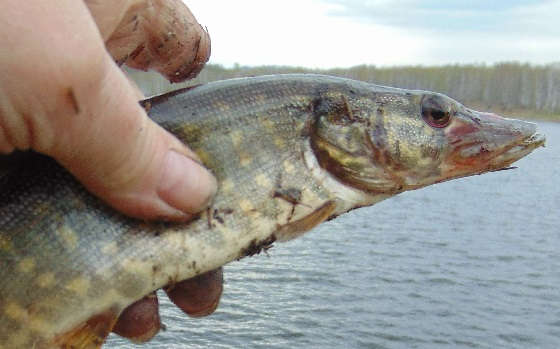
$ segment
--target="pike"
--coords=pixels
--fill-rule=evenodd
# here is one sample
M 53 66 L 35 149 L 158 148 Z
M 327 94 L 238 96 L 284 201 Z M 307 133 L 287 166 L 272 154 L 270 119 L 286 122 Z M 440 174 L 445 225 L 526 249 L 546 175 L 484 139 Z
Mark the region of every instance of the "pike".
M 90 194 L 67 172 L 52 159 L 33 153 L 20 153 L 0 158 L 0 348 L 99 348 L 110 328 L 97 329 L 84 326 L 89 319 L 108 313 L 115 320 L 125 307 L 166 284 L 190 278 L 269 247 L 273 242 L 294 239 L 320 223 L 357 208 L 371 205 L 402 192 L 453 179 L 507 168 L 514 162 L 544 144 L 544 136 L 538 134 L 534 124 L 471 110 L 441 94 L 384 87 L 363 82 L 326 76 L 304 74 L 271 76 L 226 80 L 164 94 L 142 102 L 151 118 L 191 147 L 218 179 L 219 189 L 211 206 L 191 223 L 151 223 L 124 217 Z

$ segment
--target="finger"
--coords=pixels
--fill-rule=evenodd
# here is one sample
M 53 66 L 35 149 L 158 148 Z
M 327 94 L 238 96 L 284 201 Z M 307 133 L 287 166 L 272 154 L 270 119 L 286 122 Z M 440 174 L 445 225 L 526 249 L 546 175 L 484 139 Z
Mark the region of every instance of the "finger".
M 150 0 L 122 0 L 118 1 L 102 0 L 84 0 L 85 3 L 98 28 L 103 41 L 107 41 L 119 25 L 125 16 L 130 11 L 139 11 L 143 8 L 149 7 L 151 2 Z
M 223 289 L 223 271 L 221 267 L 218 269 L 202 274 L 190 279 L 175 284 L 164 289 L 171 301 L 187 314 L 192 317 L 199 317 L 206 316 L 214 312 L 218 306 Z
M 81 112 L 77 113 L 66 129 L 69 133 L 67 138 L 53 149 L 53 155 L 86 185 L 91 190 L 106 200 L 118 209 L 130 215 L 145 218 L 187 219 L 206 206 L 215 191 L 215 181 L 208 171 L 198 164 L 198 158 L 180 142 L 150 120 L 136 101 L 134 94 L 123 74 L 112 62 L 106 61 L 108 66 L 106 76 L 96 78 L 102 81 L 100 88 L 93 90 L 88 88 L 80 89 L 76 86 L 75 101 L 86 118 L 90 115 L 99 116 L 80 123 Z
M 161 328 L 161 324 L 159 312 L 159 306 L 158 299 L 155 292 L 128 306 L 120 315 L 115 325 L 112 330 L 113 332 L 134 342 L 146 342 L 155 336 Z
M 153 69 L 165 76 L 169 81 L 178 82 L 191 78 L 198 74 L 210 57 L 210 38 L 205 29 L 198 23 L 193 15 L 183 2 L 179 0 L 148 0 L 124 1 L 117 5 L 112 0 L 96 1 L 86 1 L 106 43 L 107 48 L 117 62 L 126 64 L 131 67 L 144 70 Z
M 9 14 L 16 24 L 18 15 L 22 16 L 21 21 L 35 17 L 34 31 L 23 31 L 18 28 L 6 27 L 0 34 L 0 41 L 14 48 L 10 55 L 0 55 L 0 74 L 3 78 L 0 88 L 0 123 L 4 140 L 9 143 L 2 148 L 34 149 L 53 157 L 69 170 L 92 192 L 117 209 L 131 216 L 152 219 L 186 220 L 206 206 L 216 189 L 215 179 L 199 164 L 195 154 L 174 137 L 150 120 L 139 105 L 134 91 L 124 75 L 109 56 L 88 10 L 82 2 L 63 0 L 59 7 L 54 8 L 38 0 L 17 3 L 18 11 Z M 51 33 L 48 41 L 39 33 Z

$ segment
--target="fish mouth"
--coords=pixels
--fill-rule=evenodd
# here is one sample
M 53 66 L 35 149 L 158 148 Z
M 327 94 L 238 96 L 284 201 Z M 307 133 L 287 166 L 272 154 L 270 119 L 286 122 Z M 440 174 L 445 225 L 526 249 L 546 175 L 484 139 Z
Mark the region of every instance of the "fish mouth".
M 497 154 L 489 163 L 488 171 L 498 171 L 506 169 L 513 163 L 529 154 L 534 150 L 540 147 L 544 147 L 546 142 L 546 138 L 543 134 L 535 133 L 523 139 L 519 142 L 508 147 L 502 152 Z
M 446 180 L 471 175 L 510 169 L 512 164 L 530 153 L 537 148 L 545 145 L 545 136 L 537 131 L 537 125 L 533 123 L 514 119 L 504 118 L 495 114 L 478 112 L 473 111 L 458 121 L 454 128 L 449 131 L 448 136 L 451 147 L 451 151 L 443 166 Z

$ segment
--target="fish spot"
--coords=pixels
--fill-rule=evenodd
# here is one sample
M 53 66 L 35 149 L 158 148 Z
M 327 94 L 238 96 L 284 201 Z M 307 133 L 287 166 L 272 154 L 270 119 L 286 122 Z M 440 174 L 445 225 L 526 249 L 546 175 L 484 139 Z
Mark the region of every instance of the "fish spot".
M 27 316 L 27 311 L 22 307 L 18 304 L 12 301 L 12 302 L 7 303 L 4 308 L 4 312 L 7 316 L 8 317 L 14 320 L 16 320 L 23 321 Z
M 10 238 L 2 236 L 0 236 L 0 250 L 6 251 L 10 251 L 13 249 L 13 245 Z
M 274 124 L 271 120 L 267 119 L 262 119 L 262 121 L 261 122 L 264 128 L 269 131 L 272 132 L 274 131 Z
M 241 166 L 245 167 L 251 164 L 253 160 L 251 156 L 248 153 L 244 152 L 240 152 L 239 155 L 239 161 Z
M 73 231 L 73 229 L 66 225 L 61 225 L 56 231 L 57 236 L 60 238 L 64 245 L 68 250 L 74 250 L 77 246 L 78 238 L 77 234 Z
M 242 199 L 239 203 L 240 208 L 246 213 L 248 213 L 254 211 L 254 207 L 250 201 L 246 199 Z
M 230 179 L 226 179 L 221 182 L 220 189 L 224 191 L 226 193 L 232 192 L 235 186 L 232 180 Z
M 37 215 L 41 215 L 49 211 L 50 207 L 48 203 L 40 203 L 33 208 L 33 213 Z
M 274 139 L 274 143 L 276 147 L 280 149 L 284 149 L 286 146 L 285 140 L 279 137 L 275 137 Z
M 285 160 L 283 163 L 284 170 L 289 174 L 291 174 L 295 172 L 295 168 L 293 164 L 288 160 Z
M 230 104 L 223 101 L 218 101 L 215 103 L 218 108 L 220 109 L 217 109 L 223 111 L 221 112 L 226 112 L 232 109 Z
M 117 243 L 113 241 L 104 245 L 101 250 L 102 253 L 106 255 L 115 255 L 117 254 L 119 249 Z
M 36 303 L 31 305 L 27 308 L 28 320 L 28 328 L 34 331 L 41 331 L 50 328 L 51 324 L 40 317 L 40 313 L 43 307 L 42 307 Z
M 77 277 L 66 284 L 65 288 L 83 297 L 84 296 L 86 295 L 88 291 L 90 286 L 90 282 L 88 279 L 81 277 Z
M 267 100 L 267 96 L 264 94 L 257 94 L 259 95 L 255 95 L 253 98 L 254 101 L 260 103 L 265 103 Z
M 240 199 L 239 205 L 242 210 L 245 214 L 250 216 L 254 219 L 260 217 L 260 214 L 250 201 L 246 199 L 242 199 L 241 201 Z
M 38 276 L 36 280 L 37 285 L 42 288 L 47 288 L 55 284 L 55 277 L 54 273 L 50 272 L 46 272 Z
M 232 131 L 230 134 L 231 139 L 234 147 L 239 147 L 242 141 L 243 137 L 243 135 L 241 131 Z
M 208 153 L 201 150 L 197 150 L 195 151 L 198 157 L 199 157 L 203 164 L 207 164 L 211 163 L 211 157 Z
M 29 273 L 33 271 L 35 267 L 35 262 L 33 258 L 31 257 L 28 257 L 24 258 L 19 262 L 17 267 L 20 272 L 25 273 Z
M 255 182 L 260 186 L 265 188 L 269 188 L 272 187 L 272 183 L 268 176 L 263 173 L 259 174 L 260 175 L 255 176 Z

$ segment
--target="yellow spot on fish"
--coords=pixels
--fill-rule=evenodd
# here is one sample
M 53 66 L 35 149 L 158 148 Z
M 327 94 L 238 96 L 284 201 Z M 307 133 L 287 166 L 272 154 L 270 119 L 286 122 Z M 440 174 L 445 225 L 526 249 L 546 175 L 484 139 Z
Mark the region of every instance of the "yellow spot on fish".
M 90 282 L 87 278 L 78 277 L 68 282 L 70 283 L 66 284 L 65 288 L 76 293 L 77 294 L 81 296 L 85 296 L 86 295 L 88 291 L 90 286 Z
M 216 105 L 219 109 L 219 110 L 223 111 L 227 111 L 231 109 L 231 108 L 230 104 L 226 103 L 222 101 L 218 101 L 217 100 Z
M 243 135 L 241 131 L 232 131 L 230 134 L 231 139 L 233 144 L 235 148 L 239 147 L 242 141 L 243 137 Z
M 103 254 L 108 255 L 116 255 L 118 251 L 118 247 L 115 241 L 108 243 L 107 244 L 103 246 L 101 250 Z
M 417 161 L 418 167 L 420 167 L 420 168 L 429 166 L 434 161 L 432 158 L 428 157 L 419 157 L 419 158 Z
M 196 153 L 198 157 L 199 157 L 203 164 L 205 164 L 207 167 L 211 160 L 211 156 L 210 156 L 204 151 L 200 150 L 196 150 Z
M 232 180 L 230 179 L 226 179 L 221 182 L 220 189 L 226 193 L 230 193 L 234 188 L 235 186 Z
M 250 155 L 248 153 L 244 152 L 240 152 L 239 155 L 240 161 L 240 165 L 244 167 L 248 166 L 252 161 L 252 159 Z
M 52 286 L 55 282 L 55 278 L 54 273 L 50 272 L 46 272 L 38 276 L 36 280 L 37 285 L 42 288 L 46 288 Z
M 242 199 L 239 203 L 240 208 L 246 213 L 249 213 L 254 211 L 254 207 L 250 201 L 246 199 Z
M 53 326 L 50 323 L 36 316 L 34 316 L 29 319 L 29 328 L 34 331 L 41 332 L 39 331 L 44 331 L 49 329 Z
M 267 98 L 265 95 L 260 94 L 252 97 L 253 99 L 253 101 L 257 102 L 257 104 L 263 103 L 266 102 Z
M 40 203 L 40 204 L 36 206 L 33 210 L 33 213 L 37 215 L 40 215 L 46 212 L 50 209 L 50 206 L 46 203 Z
M 265 129 L 270 132 L 274 132 L 274 124 L 271 120 L 267 119 L 262 119 L 262 124 Z
M 6 304 L 4 308 L 4 312 L 9 318 L 22 321 L 27 315 L 27 313 L 25 309 L 18 304 L 14 302 L 10 302 Z
M 66 225 L 62 225 L 57 229 L 56 233 L 61 240 L 62 240 L 64 244 L 67 249 L 71 250 L 75 249 L 77 245 L 78 237 L 74 231 L 69 227 Z
M 13 246 L 11 241 L 9 238 L 2 236 L 0 236 L 0 250 L 9 251 L 13 248 Z
M 286 145 L 285 140 L 279 137 L 275 137 L 274 139 L 274 143 L 278 149 L 284 149 Z
M 255 182 L 260 186 L 265 188 L 269 188 L 273 185 L 272 184 L 270 180 L 267 175 L 266 175 L 262 173 L 255 177 Z
M 27 258 L 23 258 L 18 264 L 18 270 L 23 273 L 30 273 L 35 268 L 35 264 L 34 259 L 30 257 L 25 257 Z
M 295 168 L 293 164 L 288 160 L 285 160 L 283 163 L 284 170 L 289 174 L 291 174 L 295 172 Z

